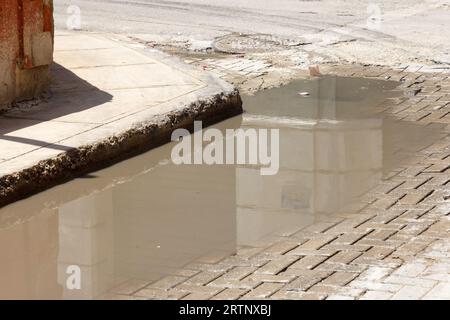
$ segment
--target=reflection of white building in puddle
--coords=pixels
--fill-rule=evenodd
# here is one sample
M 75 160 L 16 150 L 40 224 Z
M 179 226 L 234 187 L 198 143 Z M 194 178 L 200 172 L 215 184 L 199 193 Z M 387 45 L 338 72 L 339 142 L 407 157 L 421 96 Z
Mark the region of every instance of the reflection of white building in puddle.
M 99 297 L 106 293 L 124 293 L 137 284 L 147 283 L 169 275 L 177 275 L 179 270 L 192 262 L 209 262 L 236 252 L 235 168 L 231 167 L 187 166 L 175 166 L 166 161 L 161 164 L 160 159 L 168 159 L 172 146 L 164 146 L 145 155 L 133 158 L 98 173 L 91 179 L 78 179 L 2 209 L 0 219 L 0 298 L 5 299 L 90 299 Z M 81 290 L 72 290 L 66 284 L 71 275 L 66 273 L 70 265 L 81 268 Z M 116 291 L 123 283 L 125 291 Z
M 371 188 L 381 179 L 383 164 L 383 119 L 366 118 L 352 119 L 341 119 L 339 112 L 349 113 L 349 102 L 343 97 L 335 97 L 335 83 L 333 77 L 315 82 L 316 87 L 309 87 L 308 91 L 315 91 L 322 99 L 307 99 L 298 98 L 297 110 L 285 106 L 285 114 L 268 116 L 264 115 L 265 111 L 263 106 L 260 115 L 244 115 L 243 128 L 280 128 L 280 172 L 274 176 L 261 176 L 259 168 L 241 167 L 237 169 L 237 203 L 238 245 L 251 245 L 264 237 L 279 231 L 299 229 L 314 222 L 316 214 L 331 214 L 343 210 Z M 356 108 L 358 100 L 351 99 Z
M 148 282 L 169 275 L 176 275 L 178 270 L 191 262 L 208 257 L 226 256 L 235 252 L 236 246 L 235 176 L 233 167 L 181 166 L 165 165 L 143 175 L 134 178 L 131 182 L 117 185 L 113 188 L 81 198 L 65 204 L 59 208 L 59 228 L 60 240 L 58 262 L 58 274 L 59 282 L 63 287 L 68 276 L 65 271 L 69 265 L 77 265 L 81 267 L 82 281 L 81 290 L 64 290 L 64 298 L 95 298 L 122 283 L 139 281 Z

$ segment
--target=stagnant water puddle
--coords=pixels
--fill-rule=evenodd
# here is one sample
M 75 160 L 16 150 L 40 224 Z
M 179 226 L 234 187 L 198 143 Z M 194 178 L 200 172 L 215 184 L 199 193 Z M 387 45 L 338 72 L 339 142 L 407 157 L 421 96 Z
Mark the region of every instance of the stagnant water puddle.
M 262 176 L 258 166 L 234 165 L 174 165 L 171 159 L 172 143 L 13 204 L 0 210 L 0 298 L 54 299 L 97 298 L 130 279 L 151 281 L 172 274 L 189 263 L 209 256 L 234 254 L 238 246 L 253 246 L 266 237 L 286 229 L 299 229 L 315 222 L 319 215 L 357 212 L 362 196 L 379 183 L 387 173 L 400 166 L 404 160 L 441 137 L 441 133 L 435 129 L 395 120 L 376 112 L 377 108 L 387 97 L 395 96 L 397 83 L 353 78 L 326 77 L 310 81 L 298 81 L 280 88 L 269 90 L 244 99 L 245 114 L 214 126 L 222 130 L 233 128 L 280 128 L 279 173 L 272 176 Z M 77 269 L 81 272 L 81 287 L 75 287 L 71 277 Z

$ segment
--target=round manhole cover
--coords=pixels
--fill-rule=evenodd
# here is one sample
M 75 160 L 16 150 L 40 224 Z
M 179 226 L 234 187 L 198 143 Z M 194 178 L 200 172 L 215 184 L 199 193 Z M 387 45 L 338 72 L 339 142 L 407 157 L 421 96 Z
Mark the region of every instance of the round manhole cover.
M 273 51 L 273 50 L 286 48 L 305 44 L 301 41 L 283 40 L 271 35 L 261 34 L 254 35 L 250 34 L 231 34 L 215 40 L 214 44 L 214 48 L 216 51 L 233 54 L 256 53 Z

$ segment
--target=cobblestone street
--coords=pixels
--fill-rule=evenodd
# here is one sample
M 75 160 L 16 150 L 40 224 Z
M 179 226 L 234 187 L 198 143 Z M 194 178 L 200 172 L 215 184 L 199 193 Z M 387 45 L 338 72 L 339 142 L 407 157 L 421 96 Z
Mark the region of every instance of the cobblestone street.
M 450 138 L 444 138 L 419 153 L 401 167 L 390 173 L 383 182 L 368 194 L 357 215 L 321 216 L 318 222 L 301 230 L 290 230 L 270 236 L 257 246 L 240 248 L 235 256 L 207 256 L 197 263 L 190 264 L 175 274 L 153 283 L 137 282 L 125 283 L 103 298 L 124 299 L 337 299 L 450 299 L 450 208 L 448 201 L 450 194 L 448 169 L 450 165 Z M 417 67 L 394 70 L 380 68 L 348 67 L 330 68 L 329 72 L 345 76 L 358 76 L 397 80 L 401 81 L 406 96 L 387 100 L 379 110 L 393 115 L 398 118 L 418 123 L 424 126 L 439 126 L 448 134 L 450 119 L 450 79 L 447 73 L 420 72 Z

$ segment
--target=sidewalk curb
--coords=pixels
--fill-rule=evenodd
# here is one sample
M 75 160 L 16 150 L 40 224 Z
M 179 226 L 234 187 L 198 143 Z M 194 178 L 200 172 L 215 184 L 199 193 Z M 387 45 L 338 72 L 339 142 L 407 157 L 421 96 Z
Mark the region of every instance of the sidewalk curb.
M 180 128 L 192 129 L 194 120 L 203 121 L 204 125 L 211 125 L 225 119 L 242 113 L 242 103 L 238 91 L 234 90 L 228 93 L 214 96 L 208 101 L 198 101 L 190 104 L 181 110 L 168 113 L 159 119 L 149 120 L 124 132 L 117 134 L 95 144 L 83 146 L 61 154 L 56 157 L 42 161 L 29 168 L 0 178 L 0 207 L 47 189 L 86 173 L 100 169 L 170 142 L 173 130 Z
M 7 174 L 0 177 L 0 207 L 2 207 L 87 173 L 104 168 L 118 162 L 160 146 L 171 141 L 171 135 L 174 129 L 183 128 L 193 131 L 193 121 L 202 121 L 205 127 L 242 113 L 242 101 L 236 88 L 222 80 L 204 71 L 196 70 L 191 66 L 182 64 L 179 60 L 170 57 L 158 52 L 151 51 L 146 53 L 184 69 L 196 72 L 207 85 L 193 94 L 189 94 L 176 99 L 163 106 L 164 111 L 157 115 L 145 114 L 137 122 L 136 117 L 130 117 L 118 120 L 117 131 L 104 137 L 93 143 L 82 145 L 52 157 Z

